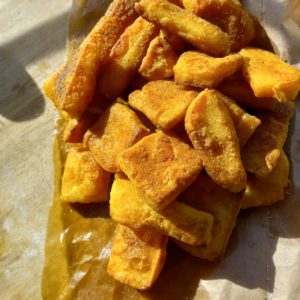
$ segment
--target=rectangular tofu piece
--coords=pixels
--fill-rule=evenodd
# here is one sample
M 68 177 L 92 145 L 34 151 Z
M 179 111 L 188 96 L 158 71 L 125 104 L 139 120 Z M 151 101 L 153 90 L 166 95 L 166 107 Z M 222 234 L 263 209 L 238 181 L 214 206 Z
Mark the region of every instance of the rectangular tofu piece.
M 84 203 L 99 202 L 104 202 L 108 201 L 109 197 L 111 174 L 104 170 L 95 160 L 91 152 L 80 147 L 73 147 L 68 152 L 65 164 L 61 187 L 61 200 L 65 202 L 75 203 L 76 202 Z
M 66 68 L 68 83 L 63 90 L 62 101 L 62 109 L 68 113 L 72 118 L 79 118 L 92 100 L 94 93 L 99 70 L 108 62 L 110 51 L 126 27 L 134 21 L 136 17 L 134 6 L 136 0 L 114 0 L 111 4 L 106 15 L 101 18 L 80 46 L 75 56 L 67 62 Z
M 149 21 L 159 25 L 167 30 L 175 33 L 200 50 L 214 56 L 223 56 L 228 54 L 230 49 L 229 36 L 218 27 L 197 16 L 191 12 L 181 8 L 165 0 L 142 0 L 135 5 L 138 13 L 144 18 Z
M 221 99 L 228 109 L 234 123 L 239 140 L 240 144 L 240 148 L 242 148 L 255 131 L 258 126 L 259 126 L 261 122 L 260 119 L 255 116 L 251 115 L 244 110 L 238 105 L 235 102 L 235 101 L 227 97 L 219 92 L 215 90 L 215 94 Z
M 135 22 L 127 28 L 113 48 L 111 52 L 109 61 L 107 65 L 99 75 L 96 89 L 100 93 L 108 97 L 113 98 L 121 96 L 128 87 L 131 81 L 137 73 L 151 41 L 159 32 L 158 28 L 153 24 L 140 17 L 135 20 Z
M 188 252 L 197 257 L 211 261 L 219 260 L 223 256 L 236 221 L 237 216 L 240 210 L 241 202 L 241 195 L 227 191 L 216 184 L 206 175 L 201 174 L 192 185 L 180 196 L 180 200 L 192 207 L 211 214 L 214 216 L 214 222 L 212 232 L 212 238 L 210 243 L 206 246 L 193 246 L 175 241 L 181 247 Z
M 243 48 L 240 52 L 244 60 L 243 71 L 243 76 L 249 83 L 256 97 L 271 97 L 275 98 L 280 102 L 286 102 L 295 99 L 300 89 L 300 71 L 294 67 L 285 62 L 279 57 L 271 52 L 255 48 Z
M 221 58 L 216 58 L 200 52 L 194 51 L 189 51 L 182 53 L 174 67 L 174 80 L 180 84 L 202 88 L 213 88 L 217 86 L 221 81 L 230 76 L 234 74 L 242 68 L 243 62 L 242 57 L 238 54 L 231 54 Z
M 241 160 L 239 142 L 234 124 L 230 113 L 219 94 L 212 90 L 206 89 L 199 94 L 192 102 L 187 111 L 185 118 L 185 128 L 195 149 L 198 150 L 206 171 L 213 181 L 222 187 L 234 192 L 241 192 L 246 186 L 246 173 Z
M 213 218 L 210 214 L 195 209 L 177 201 L 171 204 L 161 211 L 157 211 L 147 205 L 145 200 L 137 188 L 122 174 L 116 174 L 114 182 L 112 186 L 110 197 L 110 214 L 113 220 L 121 224 L 138 229 L 146 229 L 151 228 L 182 242 L 193 245 L 207 245 L 211 239 L 211 232 L 213 224 Z
M 140 111 L 145 114 L 150 121 L 156 126 L 167 130 L 173 128 L 178 123 L 183 120 L 188 107 L 198 94 L 198 92 L 186 86 L 179 85 L 172 81 L 160 80 L 152 81 L 143 86 L 142 90 L 136 90 L 129 95 L 129 104 L 135 109 Z
M 150 43 L 145 56 L 142 61 L 141 65 L 139 69 L 139 73 L 148 80 L 156 80 L 169 78 L 174 75 L 173 68 L 177 61 L 178 57 L 171 45 L 161 33 L 159 36 L 153 39 Z
M 239 0 L 235 0 L 183 0 L 183 4 L 186 9 L 193 12 L 198 16 L 212 23 L 219 27 L 228 34 L 230 42 L 231 47 L 231 51 L 234 52 L 244 47 L 254 38 L 255 34 L 255 28 L 254 23 L 250 15 L 243 7 Z
M 281 154 L 275 167 L 266 178 L 258 178 L 253 174 L 248 175 L 248 179 L 246 189 L 243 194 L 242 203 L 242 208 L 245 208 L 271 205 L 276 202 L 284 199 L 285 193 L 289 185 L 289 162 L 283 150 L 281 150 Z
M 135 113 L 127 105 L 116 102 L 113 103 L 90 129 L 84 142 L 87 143 L 90 150 L 93 154 L 97 162 L 106 170 L 110 172 L 115 172 L 119 171 L 119 165 L 118 160 L 122 152 L 133 145 L 151 132 L 143 124 Z
M 157 232 L 149 229 L 147 230 L 135 230 L 122 225 L 118 225 L 116 231 L 111 253 L 108 264 L 107 273 L 115 279 L 123 283 L 140 290 L 144 290 L 151 287 L 158 277 L 164 265 L 167 254 L 166 250 L 168 238 Z
M 289 122 L 295 110 L 295 106 L 293 102 L 286 103 L 279 103 L 276 108 L 276 112 L 261 112 L 256 115 L 261 121 L 261 123 L 242 149 L 241 155 L 244 166 L 247 171 L 253 173 L 260 178 L 265 178 L 270 174 L 277 164 L 283 146 L 287 137 Z
M 241 76 L 235 75 L 227 78 L 218 85 L 217 89 L 221 92 L 227 96 L 232 99 L 241 106 L 245 108 L 251 109 L 260 110 L 274 111 L 278 102 L 275 98 L 259 98 L 255 96 L 248 82 L 244 80 Z
M 202 161 L 198 152 L 175 136 L 159 131 L 144 138 L 136 144 L 123 152 L 120 156 L 119 162 L 120 168 L 137 187 L 143 194 L 148 204 L 157 210 L 162 210 L 175 200 L 177 196 L 195 180 L 202 168 Z

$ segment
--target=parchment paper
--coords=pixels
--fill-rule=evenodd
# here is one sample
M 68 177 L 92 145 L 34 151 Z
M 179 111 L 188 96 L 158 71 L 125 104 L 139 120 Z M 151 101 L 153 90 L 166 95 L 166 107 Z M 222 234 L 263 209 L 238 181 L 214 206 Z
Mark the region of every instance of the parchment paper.
M 70 206 L 61 204 L 58 197 L 59 181 L 57 180 L 56 193 L 49 219 L 48 238 L 43 285 L 43 295 L 45 299 L 173 299 L 198 299 L 221 299 L 300 299 L 300 130 L 300 109 L 298 103 L 296 115 L 290 125 L 289 137 L 285 147 L 291 161 L 291 172 L 290 177 L 293 183 L 291 193 L 285 200 L 270 207 L 252 209 L 241 212 L 224 259 L 218 266 L 192 257 L 170 243 L 169 248 L 169 257 L 160 278 L 149 292 L 140 293 L 113 280 L 105 272 L 115 225 L 109 218 L 106 205 L 99 205 L 87 210 L 81 205 Z M 277 53 L 296 66 L 300 67 L 300 1 L 284 1 L 276 0 L 254 1 L 244 1 L 245 6 L 259 19 L 266 30 Z M 98 18 L 109 1 L 74 1 L 69 30 L 68 55 L 71 55 L 92 25 Z M 56 169 L 57 179 L 60 177 L 62 166 L 57 162 Z M 59 162 L 59 150 L 56 143 L 55 151 L 56 161 Z

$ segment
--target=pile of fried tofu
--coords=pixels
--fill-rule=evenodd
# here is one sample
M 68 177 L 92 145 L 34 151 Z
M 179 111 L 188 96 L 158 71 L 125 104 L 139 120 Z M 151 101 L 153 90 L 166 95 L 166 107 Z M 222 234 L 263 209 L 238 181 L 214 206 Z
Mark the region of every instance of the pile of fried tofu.
M 260 48 L 267 44 L 261 27 L 237 0 L 114 0 L 73 56 L 48 79 L 44 87 L 45 94 L 52 100 L 64 120 L 63 139 L 68 150 L 61 186 L 61 201 L 73 203 L 109 202 L 111 218 L 118 223 L 107 271 L 116 280 L 141 290 L 151 287 L 161 272 L 167 255 L 167 243 L 171 239 L 179 246 L 194 256 L 211 261 L 219 260 L 223 255 L 240 209 L 272 204 L 284 198 L 289 186 L 289 162 L 283 150 L 288 131 L 288 124 L 295 110 L 294 100 L 300 90 L 300 72 L 269 51 Z

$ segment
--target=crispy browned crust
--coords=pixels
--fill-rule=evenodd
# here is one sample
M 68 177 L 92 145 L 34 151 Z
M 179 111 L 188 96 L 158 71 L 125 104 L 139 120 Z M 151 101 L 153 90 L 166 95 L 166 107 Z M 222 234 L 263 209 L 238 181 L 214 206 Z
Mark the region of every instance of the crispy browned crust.
M 218 94 L 213 90 L 203 90 L 196 98 L 188 108 L 185 119 L 185 127 L 191 141 L 196 149 L 198 150 L 203 161 L 205 170 L 214 181 L 222 187 L 228 189 L 233 192 L 239 192 L 246 187 L 246 173 L 241 160 L 238 137 L 230 114 L 227 108 Z
M 178 123 L 183 120 L 187 109 L 190 104 L 198 94 L 198 92 L 189 87 L 180 85 L 172 81 L 162 80 L 155 81 L 152 81 L 143 86 L 142 90 L 136 90 L 129 95 L 129 104 L 134 108 L 144 113 L 155 126 L 163 128 L 164 130 L 168 130 L 174 127 Z
M 211 240 L 211 234 L 213 223 L 213 217 L 209 214 L 205 212 L 197 210 L 187 205 L 177 201 L 169 205 L 164 209 L 160 211 L 155 210 L 146 204 L 147 202 L 136 186 L 131 182 L 122 174 L 116 174 L 114 182 L 112 186 L 110 197 L 110 215 L 116 222 L 133 228 L 140 229 L 152 228 L 170 237 L 190 245 L 208 245 Z
M 255 33 L 255 27 L 252 19 L 248 12 L 246 11 L 238 0 L 183 0 L 183 4 L 185 8 L 191 11 L 200 17 L 216 25 L 229 35 L 230 42 L 231 46 L 231 51 L 236 51 L 247 45 L 254 37 Z
M 177 34 L 184 39 L 200 50 L 215 56 L 223 56 L 229 53 L 230 47 L 228 35 L 225 33 L 218 27 L 198 17 L 194 14 L 175 5 L 165 0 L 142 0 L 136 4 L 136 11 L 149 21 L 159 25 L 168 30 Z
M 145 55 L 150 42 L 158 34 L 158 28 L 153 24 L 140 17 L 139 16 L 131 26 L 127 27 L 125 31 L 112 49 L 108 63 L 103 72 L 99 74 L 96 91 L 111 98 L 113 98 L 120 96 L 124 93 L 133 78 L 136 74 Z
M 74 118 L 79 118 L 88 105 L 92 100 L 96 83 L 96 79 L 100 69 L 104 67 L 108 60 L 109 54 L 113 46 L 127 26 L 131 24 L 136 19 L 137 15 L 134 9 L 135 0 L 125 1 L 127 0 L 114 0 L 110 6 L 105 16 L 101 18 L 83 42 L 74 56 L 69 60 L 64 68 L 60 72 L 63 76 L 52 78 L 51 82 L 52 88 L 52 93 L 46 92 L 51 98 L 56 97 L 56 105 L 59 109 L 64 111 Z M 49 91 L 49 88 L 44 88 Z
M 198 152 L 183 142 L 178 138 L 170 134 L 160 131 L 144 138 L 139 142 L 130 148 L 124 151 L 121 155 L 119 161 L 120 168 L 139 189 L 143 193 L 148 204 L 157 210 L 161 210 L 174 201 L 178 195 L 192 183 L 200 172 L 202 168 L 202 162 Z
M 167 254 L 166 249 L 168 238 L 157 232 L 150 229 L 144 230 L 135 230 L 122 225 L 118 225 L 116 231 L 115 237 L 112 248 L 107 270 L 108 274 L 124 284 L 128 284 L 133 287 L 140 290 L 144 290 L 150 287 L 158 277 L 163 267 Z
M 91 128 L 89 132 L 86 141 L 97 162 L 106 170 L 110 172 L 115 172 L 119 171 L 119 166 L 118 159 L 122 152 L 136 143 L 145 136 L 149 134 L 150 130 L 146 128 L 135 113 L 126 105 L 119 103 L 112 104 Z
M 110 50 L 117 40 L 123 29 L 119 24 L 118 18 L 113 17 L 103 17 L 96 25 L 81 46 L 75 58 L 68 65 L 69 74 L 67 75 L 71 78 L 70 82 L 66 88 L 62 104 L 62 109 L 68 112 L 72 117 L 80 117 L 83 112 L 91 101 L 94 93 L 96 83 L 96 79 L 100 68 L 104 66 L 108 61 Z
M 242 57 L 238 54 L 230 54 L 227 56 L 220 58 L 212 57 L 204 53 L 199 52 L 195 51 L 187 51 L 182 54 L 179 58 L 174 68 L 174 80 L 181 84 L 203 88 L 212 88 L 217 86 L 221 81 L 230 76 L 234 74 L 242 68 L 243 62 Z

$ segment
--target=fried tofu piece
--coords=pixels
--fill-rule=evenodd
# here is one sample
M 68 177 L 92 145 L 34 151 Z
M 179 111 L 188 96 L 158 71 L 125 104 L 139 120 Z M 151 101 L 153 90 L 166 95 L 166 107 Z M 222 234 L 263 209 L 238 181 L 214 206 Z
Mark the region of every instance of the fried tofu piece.
M 247 187 L 243 194 L 242 203 L 242 209 L 252 207 L 272 205 L 276 202 L 284 199 L 286 190 L 289 185 L 289 163 L 288 159 L 282 149 L 277 163 L 275 167 L 265 179 L 258 178 L 253 174 L 248 175 Z
M 287 103 L 282 103 L 278 104 L 275 112 L 262 112 L 256 115 L 261 119 L 261 124 L 254 133 L 245 145 L 241 153 L 244 166 L 247 171 L 253 173 L 260 178 L 266 178 L 275 167 L 280 156 L 281 150 L 287 137 L 289 121 L 294 113 L 295 107 L 294 103 L 289 102 Z
M 227 56 L 220 58 L 212 57 L 204 53 L 199 52 L 195 51 L 189 51 L 183 53 L 179 58 L 174 68 L 174 80 L 181 84 L 202 88 L 212 88 L 217 86 L 221 81 L 227 77 L 232 75 L 241 69 L 243 64 L 243 58 L 238 54 L 231 54 Z
M 194 147 L 198 150 L 203 161 L 204 167 L 209 176 L 220 186 L 234 192 L 239 192 L 246 187 L 246 173 L 241 160 L 240 153 L 239 143 L 236 131 L 230 113 L 220 97 L 214 90 L 204 90 L 195 99 L 188 108 L 185 119 L 185 127 L 187 132 Z
M 202 162 L 197 151 L 192 148 L 173 135 L 159 131 L 144 138 L 136 144 L 123 152 L 120 157 L 119 162 L 120 168 L 139 189 L 142 193 L 150 206 L 157 210 L 162 210 L 175 200 L 177 196 L 195 180 L 202 168 Z
M 175 126 L 179 122 L 184 119 L 185 114 L 188 107 L 193 100 L 199 93 L 191 88 L 185 86 L 179 85 L 172 81 L 157 80 L 159 81 L 152 81 L 143 86 L 142 90 L 136 90 L 129 95 L 129 104 L 134 108 L 144 113 L 147 117 L 154 125 L 167 130 Z
M 116 231 L 111 253 L 108 264 L 107 273 L 115 279 L 123 283 L 140 290 L 145 290 L 152 286 L 159 275 L 164 265 L 167 254 L 166 250 L 168 238 L 157 232 L 149 229 L 147 230 L 134 230 L 128 227 L 122 225 L 118 225 Z
M 262 122 L 258 118 L 254 116 L 249 114 L 238 105 L 231 99 L 227 97 L 219 92 L 215 90 L 212 92 L 220 99 L 221 99 L 226 106 L 229 111 L 235 126 L 235 127 L 240 144 L 240 148 L 242 148 L 256 129 L 260 124 Z
M 86 142 L 90 150 L 93 154 L 97 162 L 106 170 L 110 172 L 115 172 L 119 171 L 119 167 L 118 160 L 121 153 L 126 149 L 133 145 L 151 132 L 143 124 L 134 112 L 126 105 L 117 102 L 112 104 L 93 126 L 87 134 Z
M 136 17 L 133 5 L 134 6 L 135 0 L 126 1 L 124 0 L 115 0 L 106 16 L 102 17 L 94 27 L 87 37 L 80 46 L 75 56 L 67 62 L 66 70 L 67 70 L 68 83 L 63 91 L 62 102 L 62 109 L 74 118 L 79 118 L 92 100 L 95 90 L 96 82 L 99 71 L 108 63 L 110 51 L 126 27 L 133 22 Z
M 167 40 L 160 35 L 152 40 L 147 51 L 146 55 L 143 59 L 142 63 L 139 69 L 139 73 L 148 80 L 152 80 L 165 79 L 173 76 L 174 72 L 173 71 L 173 66 L 175 65 L 178 58 L 172 47 Z
M 64 110 L 74 118 L 79 118 L 88 105 L 92 100 L 95 88 L 97 76 L 100 70 L 105 66 L 108 61 L 111 49 L 127 26 L 131 24 L 137 17 L 134 7 L 136 0 L 114 0 L 110 5 L 105 16 L 101 18 L 80 46 L 77 53 L 67 63 L 65 70 L 65 75 L 67 83 L 62 89 L 62 109 Z
M 210 242 L 213 223 L 213 217 L 208 213 L 198 210 L 176 201 L 160 211 L 155 210 L 146 204 L 146 201 L 136 186 L 131 182 L 122 174 L 116 174 L 114 182 L 111 190 L 110 199 L 110 215 L 116 222 L 137 229 L 147 229 L 152 228 L 162 233 L 175 239 L 191 245 L 206 245 Z
M 135 5 L 138 13 L 142 15 L 142 17 L 149 21 L 159 25 L 167 30 L 175 33 L 188 42 L 200 50 L 214 56 L 223 56 L 229 53 L 230 47 L 229 38 L 227 34 L 223 32 L 220 28 L 198 17 L 194 14 L 164 0 L 142 0 Z
M 107 97 L 114 98 L 122 95 L 128 87 L 135 74 L 137 73 L 151 41 L 158 33 L 158 28 L 153 24 L 140 17 L 131 25 L 127 28 L 111 51 L 110 55 L 110 59 L 107 66 L 105 68 L 99 75 L 97 86 L 97 91 Z
M 254 38 L 255 34 L 255 27 L 252 19 L 248 12 L 246 11 L 238 0 L 183 0 L 183 4 L 185 8 L 191 11 L 200 17 L 216 25 L 229 35 L 229 38 L 231 47 L 231 51 L 236 51 L 244 47 Z
M 280 102 L 285 102 L 295 99 L 300 89 L 300 71 L 294 67 L 289 65 L 276 55 L 268 51 L 255 48 L 245 48 L 240 51 L 240 53 L 243 57 L 244 61 L 243 70 L 243 76 L 249 83 L 256 97 L 271 97 L 275 98 Z
M 274 111 L 278 102 L 275 98 L 259 98 L 255 96 L 250 86 L 242 77 L 235 75 L 227 78 L 218 85 L 217 89 L 230 98 L 234 100 L 243 107 L 251 109 L 259 110 L 263 110 Z
M 219 260 L 223 256 L 236 221 L 237 216 L 240 210 L 241 202 L 241 196 L 236 193 L 232 193 L 214 183 L 207 175 L 200 174 L 196 181 L 179 197 L 183 202 L 199 210 L 208 212 L 214 216 L 214 222 L 212 232 L 212 241 L 206 246 L 193 246 L 175 241 L 178 245 L 191 254 L 197 257 L 211 261 Z
M 63 176 L 62 175 L 61 196 L 62 201 L 73 203 L 76 202 L 84 203 L 99 202 L 103 202 L 108 201 L 109 197 L 110 181 L 111 177 L 109 173 L 103 169 L 95 160 L 91 152 L 80 147 L 72 147 L 69 151 L 66 159 Z

